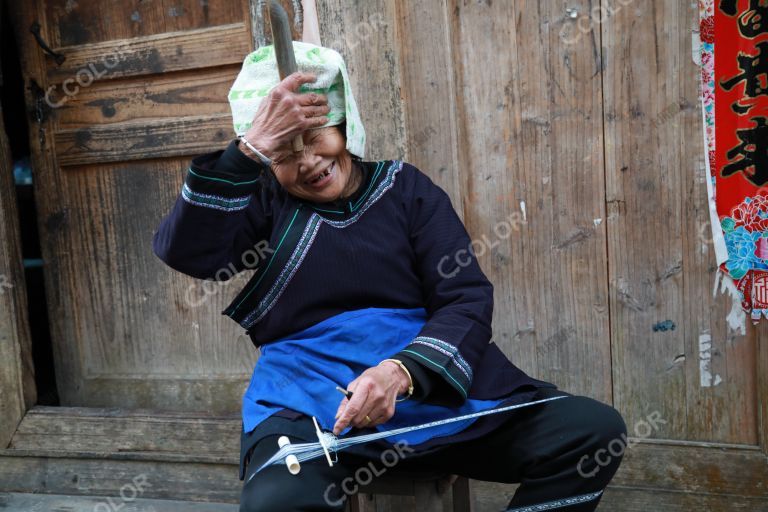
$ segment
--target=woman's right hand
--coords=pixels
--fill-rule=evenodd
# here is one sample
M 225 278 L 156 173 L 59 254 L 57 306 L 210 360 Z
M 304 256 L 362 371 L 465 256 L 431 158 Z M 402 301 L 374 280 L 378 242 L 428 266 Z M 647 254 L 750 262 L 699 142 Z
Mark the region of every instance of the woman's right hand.
M 314 93 L 298 93 L 299 88 L 302 84 L 314 82 L 316 78 L 315 74 L 297 72 L 288 76 L 272 89 L 268 95 L 261 103 L 255 115 L 250 129 L 245 133 L 245 137 L 250 143 L 267 156 L 271 157 L 277 149 L 290 144 L 293 139 L 307 130 L 321 127 L 329 121 L 326 115 L 330 112 L 326 96 Z

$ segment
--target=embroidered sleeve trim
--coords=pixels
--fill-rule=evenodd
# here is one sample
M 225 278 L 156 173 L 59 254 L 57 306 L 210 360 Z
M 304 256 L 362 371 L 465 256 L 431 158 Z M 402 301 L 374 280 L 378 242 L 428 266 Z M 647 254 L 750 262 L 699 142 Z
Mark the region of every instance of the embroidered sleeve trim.
M 473 379 L 473 373 L 471 367 L 464 359 L 459 352 L 457 347 L 447 342 L 434 338 L 422 336 L 418 336 L 410 343 L 427 346 L 441 353 L 449 358 L 452 364 L 454 364 L 466 377 L 470 381 Z
M 243 186 L 253 184 L 259 180 L 257 179 L 238 181 L 234 181 L 227 179 L 219 177 L 209 176 L 202 174 L 199 170 L 197 171 L 193 170 L 190 166 L 188 172 L 197 177 L 203 179 L 207 180 L 220 182 L 228 184 L 234 186 Z
M 466 399 L 468 395 L 469 383 L 466 378 L 462 373 L 454 371 L 452 367 L 446 365 L 434 360 L 423 353 L 427 352 L 419 347 L 413 347 L 413 350 L 407 348 L 400 351 L 409 354 L 427 363 L 448 378 L 448 382 L 462 394 Z
M 206 194 L 193 191 L 185 182 L 181 194 L 184 200 L 191 204 L 204 207 L 216 209 L 224 211 L 238 211 L 247 207 L 251 198 L 251 193 L 245 196 L 235 197 L 231 198 L 212 194 Z
M 190 202 L 207 203 L 202 206 L 210 204 L 216 205 L 225 209 L 235 206 L 244 206 L 251 194 L 257 192 L 259 186 L 259 178 L 254 178 L 252 174 L 244 175 L 241 180 L 235 175 L 219 175 L 213 174 L 209 171 L 203 171 L 192 166 L 188 170 L 184 182 L 184 187 L 182 191 Z

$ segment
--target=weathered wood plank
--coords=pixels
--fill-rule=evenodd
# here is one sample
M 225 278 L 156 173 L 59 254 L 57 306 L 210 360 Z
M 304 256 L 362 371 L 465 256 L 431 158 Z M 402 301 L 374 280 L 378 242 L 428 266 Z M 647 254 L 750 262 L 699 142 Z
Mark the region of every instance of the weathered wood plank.
M 165 32 L 200 29 L 213 26 L 237 23 L 247 19 L 243 2 L 228 0 L 186 0 L 135 2 L 120 2 L 113 4 L 107 4 L 99 0 L 80 0 L 73 2 L 66 0 L 46 0 L 44 14 L 48 27 L 43 33 L 54 48 L 98 43 L 118 39 L 139 38 Z
M 476 241 L 475 252 L 495 287 L 494 339 L 519 367 L 568 391 L 611 402 L 611 376 L 607 292 L 602 160 L 602 126 L 596 121 L 601 115 L 599 53 L 593 39 L 587 38 L 568 46 L 558 38 L 565 8 L 557 2 L 451 2 L 456 52 L 453 59 L 459 71 L 457 107 L 464 133 L 461 146 L 469 171 L 462 175 L 465 223 Z M 569 6 L 586 12 L 593 3 L 584 0 Z
M 123 162 L 135 160 L 181 156 L 203 153 L 223 148 L 234 136 L 229 113 L 199 116 L 190 115 L 181 117 L 146 120 L 139 120 L 89 126 L 76 129 L 58 131 L 54 134 L 58 164 L 62 166 L 72 166 L 98 163 Z
M 631 444 L 617 473 L 607 489 L 599 510 L 614 511 L 638 511 L 741 510 L 768 510 L 768 458 L 756 448 L 702 443 L 689 443 L 677 446 L 674 442 L 646 442 L 630 438 Z M 507 504 L 517 487 L 494 483 L 472 481 L 477 510 L 494 510 Z M 701 504 L 704 508 L 692 508 L 694 504 Z M 660 496 L 658 504 L 653 500 Z
M 658 489 L 678 492 L 695 493 L 727 494 L 768 500 L 768 458 L 757 447 L 709 443 L 682 443 L 675 441 L 662 442 L 658 441 L 646 442 L 636 438 L 630 438 L 630 446 L 626 451 L 625 457 L 619 470 L 612 481 L 613 485 L 629 487 Z
M 608 487 L 599 507 L 600 512 L 646 512 L 651 510 L 655 512 L 688 512 L 697 510 L 706 511 L 721 511 L 768 512 L 768 501 L 761 498 L 754 499 L 740 496 L 690 493 L 680 493 L 665 491 L 654 491 L 650 492 L 646 489 L 630 489 L 618 487 Z
M 124 80 L 95 82 L 92 86 L 80 89 L 77 93 L 56 109 L 56 130 L 72 130 L 95 125 L 135 121 L 157 120 L 165 118 L 187 117 L 192 114 L 198 116 L 224 115 L 230 111 L 227 95 L 241 66 L 228 65 L 215 68 L 203 73 L 196 71 L 183 71 L 162 75 L 146 82 Z M 222 121 L 234 137 L 228 113 L 226 122 Z M 194 112 L 190 112 L 189 103 L 195 104 Z
M 15 188 L 12 167 L 12 159 L 3 121 L 2 105 L 0 103 L 0 397 L 0 447 L 7 446 L 16 427 L 28 408 L 34 404 L 37 398 L 34 374 L 31 340 L 27 315 L 27 298 L 21 250 Z
M 620 7 L 606 22 L 592 28 L 602 34 L 605 65 L 604 77 L 608 230 L 612 347 L 615 403 L 630 425 L 656 410 L 666 422 L 651 437 L 756 444 L 755 336 L 750 330 L 745 337 L 728 331 L 724 321 L 731 300 L 724 296 L 712 297 L 715 259 L 710 243 L 699 101 L 698 72 L 691 58 L 691 29 L 697 26 L 697 6 L 688 2 L 652 2 L 652 9 L 636 3 Z
M 669 96 L 677 89 L 679 98 L 670 97 L 670 108 L 657 114 L 652 126 L 662 140 L 671 141 L 669 167 L 682 170 L 682 183 L 683 255 L 682 266 L 671 271 L 683 273 L 685 346 L 686 400 L 686 440 L 703 440 L 731 443 L 760 444 L 758 409 L 768 404 L 768 383 L 759 384 L 758 330 L 767 328 L 764 324 L 757 329 L 750 325 L 744 334 L 729 329 L 726 319 L 733 304 L 728 295 L 712 294 L 716 278 L 716 262 L 712 240 L 706 185 L 707 176 L 700 98 L 700 69 L 688 55 L 691 50 L 691 38 L 684 33 L 697 33 L 699 23 L 697 5 L 680 3 L 677 26 L 658 24 L 659 30 L 669 34 L 669 51 L 681 55 L 670 64 L 675 68 L 676 80 L 670 82 Z M 764 452 L 768 454 L 768 447 L 763 444 Z
M 328 0 L 318 5 L 318 15 L 323 46 L 337 49 L 345 59 L 350 75 L 354 94 L 367 134 L 366 156 L 368 160 L 398 158 L 405 154 L 405 135 L 403 105 L 400 96 L 401 76 L 397 53 L 395 11 L 395 2 L 384 0 Z
M 406 136 L 405 158 L 429 176 L 448 193 L 459 216 L 463 217 L 462 173 L 471 172 L 466 165 L 467 160 L 460 141 L 460 129 L 457 109 L 452 106 L 457 96 L 452 35 L 448 2 L 444 0 L 425 2 L 397 2 L 397 11 L 398 55 L 401 79 L 400 94 L 403 102 Z M 369 30 L 375 30 L 376 18 L 372 18 Z
M 81 454 L 58 458 L 23 456 L 14 456 L 1 452 L 0 481 L 4 492 L 41 492 L 71 495 L 116 496 L 125 485 L 134 485 L 136 480 L 149 484 L 142 497 L 149 498 L 182 500 L 223 503 L 238 503 L 242 484 L 238 478 L 237 465 L 190 462 L 180 458 L 176 461 L 117 459 L 111 458 L 87 458 Z
M 375 480 L 369 485 L 360 487 L 360 492 L 348 498 L 346 507 L 347 512 L 397 512 L 405 510 L 416 510 L 426 512 L 441 512 L 445 510 L 453 510 L 453 499 L 448 482 L 433 480 L 415 480 L 408 478 L 384 476 Z
M 706 511 L 722 511 L 768 512 L 768 502 L 763 498 L 756 498 L 728 495 L 687 493 L 643 488 L 632 488 L 610 485 L 605 491 L 597 510 L 601 512 L 689 512 L 697 510 Z M 504 509 L 513 495 L 512 487 L 499 484 L 482 482 L 477 484 L 479 490 L 475 504 L 478 511 L 495 511 Z
M 439 493 L 435 483 L 418 483 L 415 487 L 415 505 L 414 510 L 426 512 L 441 512 L 448 509 L 444 508 L 445 503 L 449 498 L 449 493 Z
M 474 487 L 471 481 L 467 478 L 459 477 L 453 484 L 451 497 L 454 512 L 472 512 L 476 510 L 474 505 L 475 497 Z
M 213 414 L 234 414 L 240 411 L 242 397 L 250 378 L 248 366 L 255 363 L 256 355 L 250 340 L 242 335 L 221 338 L 222 345 L 200 348 L 201 352 L 212 353 L 218 360 L 211 363 L 212 370 L 208 370 L 202 363 L 187 364 L 198 367 L 186 375 L 178 374 L 160 378 L 126 368 L 126 375 L 105 375 L 98 377 L 86 377 L 80 383 L 83 396 L 77 403 L 87 407 L 108 407 L 120 400 L 119 407 L 132 408 L 142 408 L 151 407 L 195 413 L 208 411 Z M 222 320 L 217 326 L 226 332 L 235 329 Z M 104 365 L 105 360 L 93 360 Z M 206 325 L 205 332 L 213 328 Z M 126 389 L 132 390 L 128 395 Z
M 47 83 L 58 86 L 51 96 L 89 86 L 95 80 L 105 80 L 204 68 L 242 63 L 244 57 L 250 51 L 248 25 L 242 22 L 194 30 L 161 33 L 134 39 L 114 39 L 94 44 L 55 49 L 67 57 L 61 66 L 47 66 Z
M 116 453 L 158 452 L 186 454 L 190 456 L 226 457 L 237 462 L 239 454 L 240 417 L 236 415 L 217 416 L 210 414 L 175 413 L 167 410 L 113 409 L 70 407 L 37 407 L 30 409 L 17 429 L 10 446 L 13 450 Z
M 0 493 L 0 507 L 6 512 L 47 512 L 80 511 L 119 510 L 123 512 L 177 512 L 181 510 L 192 512 L 237 512 L 237 505 L 231 504 L 205 503 L 186 501 L 149 499 L 138 497 L 142 488 L 140 480 L 137 485 L 131 484 L 122 494 L 106 497 L 84 496 L 73 496 L 49 494 Z
M 377 512 L 376 496 L 360 493 L 347 499 L 347 503 L 345 505 L 345 511 L 352 512 Z

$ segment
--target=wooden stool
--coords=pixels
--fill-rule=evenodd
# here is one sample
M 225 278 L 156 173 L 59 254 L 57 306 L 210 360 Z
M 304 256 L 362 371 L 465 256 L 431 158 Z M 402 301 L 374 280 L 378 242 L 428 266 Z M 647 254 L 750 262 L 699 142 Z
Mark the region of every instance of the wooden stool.
M 358 493 L 348 498 L 347 503 L 347 512 L 376 512 L 376 495 L 414 496 L 416 503 L 414 511 L 421 512 L 472 512 L 472 499 L 469 479 L 453 475 L 408 475 L 403 473 L 395 475 L 383 475 L 366 486 L 361 486 Z M 450 490 L 452 498 L 452 508 L 448 502 L 448 494 Z

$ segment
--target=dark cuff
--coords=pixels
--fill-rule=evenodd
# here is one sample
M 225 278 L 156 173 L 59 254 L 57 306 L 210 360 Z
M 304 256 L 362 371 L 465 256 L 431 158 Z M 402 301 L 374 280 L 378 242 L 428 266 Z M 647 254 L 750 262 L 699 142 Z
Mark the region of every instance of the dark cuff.
M 465 401 L 466 397 L 444 374 L 433 365 L 414 353 L 410 346 L 392 357 L 401 360 L 411 374 L 414 381 L 414 392 L 412 399 L 436 405 L 455 406 L 461 405 Z
M 229 143 L 226 149 L 202 155 L 194 158 L 187 173 L 182 191 L 182 195 L 185 200 L 196 205 L 227 211 L 234 211 L 244 209 L 247 205 L 253 193 L 259 189 L 261 180 L 264 172 L 268 172 L 267 167 L 243 154 L 238 147 L 236 139 Z
M 435 374 L 427 370 L 420 365 L 405 354 L 400 353 L 394 358 L 401 361 L 408 370 L 413 380 L 414 391 L 411 399 L 422 401 L 430 395 L 434 387 L 433 379 L 437 378 Z
M 239 148 L 240 140 L 235 138 L 229 144 L 215 166 L 215 170 L 227 172 L 231 170 L 235 172 L 239 175 L 258 175 L 270 169 L 264 163 L 248 156 Z

